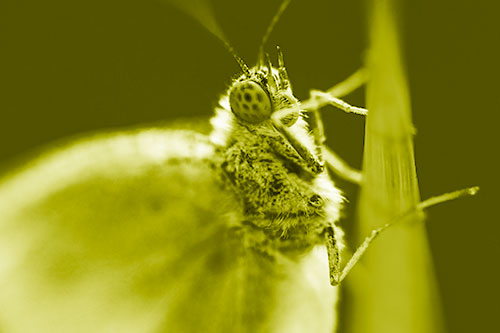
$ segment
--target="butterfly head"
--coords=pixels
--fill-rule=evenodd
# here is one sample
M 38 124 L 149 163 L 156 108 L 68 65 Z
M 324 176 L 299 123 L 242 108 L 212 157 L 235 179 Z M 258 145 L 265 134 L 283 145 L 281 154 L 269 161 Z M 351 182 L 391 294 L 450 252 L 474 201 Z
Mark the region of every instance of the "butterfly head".
M 231 110 L 236 117 L 241 121 L 252 124 L 258 124 L 270 119 L 272 113 L 281 109 L 298 105 L 298 101 L 293 95 L 283 59 L 283 54 L 278 47 L 278 67 L 273 67 L 268 55 L 264 64 L 260 64 L 244 72 L 233 84 L 230 89 L 229 96 L 229 101 Z M 291 114 L 280 120 L 286 126 L 291 126 L 298 118 L 298 113 Z

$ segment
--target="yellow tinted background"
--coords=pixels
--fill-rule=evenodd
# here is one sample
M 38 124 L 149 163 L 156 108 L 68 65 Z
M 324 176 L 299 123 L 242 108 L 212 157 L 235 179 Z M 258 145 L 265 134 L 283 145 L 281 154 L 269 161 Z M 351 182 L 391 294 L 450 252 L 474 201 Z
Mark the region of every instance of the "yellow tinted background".
M 99 1 L 71 2 L 55 0 L 40 1 L 28 0 L 2 3 L 0 11 L 2 50 L 0 54 L 0 143 L 0 160 L 3 168 L 31 155 L 50 142 L 91 131 L 167 121 L 179 117 L 209 117 L 219 95 L 239 68 L 219 41 L 191 18 L 174 8 L 157 1 Z M 498 7 L 491 1 L 425 1 L 404 2 L 400 16 L 414 120 L 418 132 L 415 138 L 417 169 L 423 198 L 460 187 L 479 185 L 483 188 L 479 197 L 453 202 L 429 210 L 428 232 L 447 325 L 450 332 L 490 331 L 497 325 L 499 290 L 498 256 L 500 252 L 500 227 L 498 222 L 498 165 L 497 161 L 498 91 Z M 294 1 L 271 36 L 267 49 L 275 60 L 274 45 L 279 44 L 285 52 L 285 59 L 296 95 L 306 99 L 310 88 L 325 89 L 354 72 L 363 62 L 367 38 L 366 10 L 363 1 L 333 1 Z M 225 34 L 249 65 L 255 61 L 260 39 L 280 1 L 217 1 L 213 3 L 215 15 Z M 330 146 L 353 165 L 361 166 L 363 132 L 363 119 L 326 108 L 325 117 Z M 351 104 L 364 105 L 364 92 L 360 91 L 346 98 Z M 358 189 L 340 182 L 354 206 Z M 348 233 L 354 212 L 351 206 L 347 211 L 345 227 Z

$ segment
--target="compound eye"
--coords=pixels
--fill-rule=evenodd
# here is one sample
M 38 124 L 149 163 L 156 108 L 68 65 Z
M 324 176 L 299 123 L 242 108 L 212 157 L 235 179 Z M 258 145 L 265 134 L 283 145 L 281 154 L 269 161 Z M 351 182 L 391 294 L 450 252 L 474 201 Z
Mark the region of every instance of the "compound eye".
M 270 117 L 272 110 L 271 100 L 265 90 L 257 83 L 253 81 L 248 80 L 235 83 L 231 89 L 229 96 L 229 102 L 233 113 L 241 120 L 254 124 L 262 122 Z

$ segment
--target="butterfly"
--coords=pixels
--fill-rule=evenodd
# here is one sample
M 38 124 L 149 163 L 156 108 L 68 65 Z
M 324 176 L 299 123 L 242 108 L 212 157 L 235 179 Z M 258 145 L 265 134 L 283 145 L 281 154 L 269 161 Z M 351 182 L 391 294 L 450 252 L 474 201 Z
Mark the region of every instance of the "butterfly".
M 327 165 L 346 178 L 360 183 L 360 174 L 344 164 L 325 146 L 319 109 L 322 105 L 332 104 L 346 111 L 365 114 L 366 110 L 348 105 L 337 97 L 365 82 L 364 71 L 357 72 L 350 79 L 326 92 L 314 92 L 310 100 L 299 102 L 293 93 L 282 51 L 278 50 L 277 66 L 261 49 L 258 64 L 250 69 L 229 45 L 242 71 L 220 100 L 212 121 L 213 131 L 208 136 L 189 129 L 154 128 L 106 134 L 84 139 L 48 153 L 2 179 L 0 190 L 0 307 L 0 327 L 2 331 L 161 332 L 330 332 L 335 325 L 334 309 L 338 289 L 332 286 L 341 281 L 355 262 L 341 267 L 342 231 L 337 224 L 344 197 L 328 174 Z M 276 17 L 282 13 L 289 2 L 285 0 Z

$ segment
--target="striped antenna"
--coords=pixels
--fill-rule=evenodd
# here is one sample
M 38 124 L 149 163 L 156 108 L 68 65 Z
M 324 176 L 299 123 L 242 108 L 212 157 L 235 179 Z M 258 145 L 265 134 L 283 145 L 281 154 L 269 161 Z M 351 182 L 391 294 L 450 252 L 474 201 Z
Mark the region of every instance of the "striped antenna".
M 188 1 L 184 0 L 159 0 L 157 1 L 170 3 L 196 20 L 211 33 L 221 41 L 232 56 L 233 56 L 245 75 L 249 76 L 250 72 L 248 67 L 229 42 L 215 18 L 210 2 L 206 0 L 192 0 Z
M 235 50 L 226 40 L 222 40 L 226 48 L 235 59 L 238 64 L 243 72 L 246 76 L 250 76 L 250 71 L 247 65 L 243 60 L 241 57 L 239 57 Z

